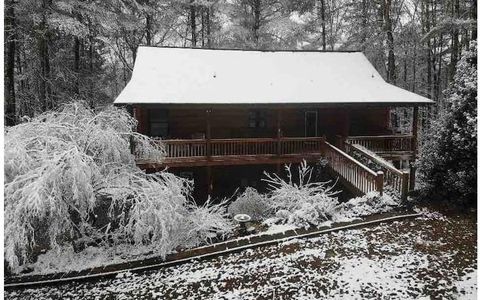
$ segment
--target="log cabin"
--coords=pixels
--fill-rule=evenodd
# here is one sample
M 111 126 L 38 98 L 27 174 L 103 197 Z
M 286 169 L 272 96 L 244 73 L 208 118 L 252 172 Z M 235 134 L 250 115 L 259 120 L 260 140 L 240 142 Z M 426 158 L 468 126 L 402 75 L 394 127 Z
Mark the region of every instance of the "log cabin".
M 152 172 L 166 168 L 193 179 L 198 190 L 197 197 L 201 198 L 227 186 L 256 185 L 258 176 L 265 170 L 279 172 L 281 165 L 298 163 L 302 161 L 315 162 L 326 158 L 329 171 L 356 195 L 375 190 L 382 193 L 385 185 L 389 185 L 404 198 L 414 183 L 414 167 L 404 171 L 399 168 L 399 162 L 414 162 L 417 146 L 418 108 L 432 103 L 429 99 L 387 83 L 363 54 L 355 51 L 269 51 L 158 47 L 142 47 L 138 49 L 131 79 L 115 101 L 115 105 L 124 105 L 131 108 L 138 123 L 137 131 L 159 140 L 166 148 L 166 157 L 161 161 L 137 161 L 140 167 Z M 410 134 L 393 134 L 390 122 L 391 107 L 410 107 L 413 111 L 412 129 Z M 377 163 L 381 170 L 374 171 L 358 159 L 358 154 Z M 379 156 L 394 162 L 395 166 L 378 159 Z

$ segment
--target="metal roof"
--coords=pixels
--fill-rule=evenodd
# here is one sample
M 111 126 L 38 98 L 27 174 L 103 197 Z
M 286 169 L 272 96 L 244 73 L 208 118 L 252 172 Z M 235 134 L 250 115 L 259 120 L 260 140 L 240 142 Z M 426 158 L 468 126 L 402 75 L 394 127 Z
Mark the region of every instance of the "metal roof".
M 362 52 L 283 51 L 251 51 L 190 48 L 151 47 L 140 46 L 138 50 L 131 80 L 117 98 L 114 104 L 337 104 L 370 104 L 417 105 L 433 103 L 431 100 L 385 82 Z

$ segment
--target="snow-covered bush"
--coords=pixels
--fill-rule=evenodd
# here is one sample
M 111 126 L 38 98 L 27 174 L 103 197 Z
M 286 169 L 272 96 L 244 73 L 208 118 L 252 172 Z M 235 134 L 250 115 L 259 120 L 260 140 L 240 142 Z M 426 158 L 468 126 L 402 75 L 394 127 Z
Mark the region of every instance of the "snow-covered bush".
M 360 197 L 353 198 L 346 202 L 339 204 L 335 209 L 335 211 L 332 215 L 332 221 L 337 222 L 342 222 L 351 221 L 357 218 L 374 214 L 386 212 L 399 205 L 399 202 L 395 201 L 393 198 L 386 194 L 381 195 L 377 192 L 370 192 L 365 195 Z
M 226 210 L 226 199 L 217 204 L 211 204 L 209 198 L 203 206 L 198 206 L 194 204 L 190 204 L 190 208 L 186 222 L 185 231 L 187 235 L 183 246 L 195 246 L 201 243 L 207 243 L 216 237 L 220 237 L 222 238 L 228 235 L 233 229 L 234 225 L 228 217 L 228 214 Z
M 192 204 L 190 197 L 192 183 L 167 172 L 146 174 L 135 165 L 135 154 L 138 158 L 161 160 L 165 150 L 147 137 L 135 132 L 136 122 L 126 111 L 111 106 L 95 114 L 84 103 L 69 103 L 56 111 L 47 112 L 24 123 L 5 129 L 5 224 L 5 259 L 14 270 L 29 260 L 36 245 L 56 251 L 80 241 L 84 244 L 112 241 L 119 243 L 152 244 L 156 246 L 156 252 L 160 255 L 165 255 L 176 247 L 200 243 L 211 238 L 214 233 L 224 233 L 230 230 L 229 222 L 223 220 L 225 213 L 219 206 L 199 208 Z M 108 225 L 104 228 L 96 228 L 94 210 L 106 201 L 108 205 Z M 133 155 L 131 141 L 135 146 Z M 194 227 L 201 223 L 203 227 Z
M 477 191 L 477 56 L 477 43 L 472 40 L 470 49 L 464 53 L 457 65 L 457 70 L 453 81 L 445 92 L 446 106 L 440 113 L 439 117 L 434 120 L 426 133 L 418 164 L 419 170 L 419 180 L 422 184 L 421 191 L 426 199 L 444 199 L 456 204 L 469 205 L 476 205 Z
M 228 212 L 232 217 L 238 214 L 245 214 L 249 215 L 252 219 L 257 221 L 262 220 L 268 215 L 271 210 L 268 204 L 265 196 L 260 194 L 255 188 L 247 187 L 243 193 L 239 196 L 230 204 L 228 208 Z
M 330 219 L 335 208 L 339 202 L 336 196 L 339 192 L 333 191 L 334 183 L 333 185 L 329 182 L 312 182 L 312 173 L 313 169 L 303 160 L 298 170 L 298 184 L 294 182 L 290 165 L 285 166 L 287 177 L 287 181 L 274 174 L 265 173 L 266 178 L 262 180 L 268 183 L 269 188 L 268 201 L 270 207 L 277 217 L 284 223 L 293 224 L 301 226 L 318 225 Z

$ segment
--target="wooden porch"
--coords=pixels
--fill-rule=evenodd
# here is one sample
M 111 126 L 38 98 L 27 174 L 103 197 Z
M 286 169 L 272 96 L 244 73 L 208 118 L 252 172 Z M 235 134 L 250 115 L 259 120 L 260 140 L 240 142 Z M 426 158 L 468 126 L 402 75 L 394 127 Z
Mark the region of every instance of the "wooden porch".
M 324 143 L 324 138 L 320 137 L 313 137 L 311 138 L 248 138 L 226 139 L 201 139 L 179 140 L 165 140 L 159 141 L 165 147 L 166 155 L 165 159 L 161 162 L 154 162 L 138 161 L 139 167 L 146 168 L 184 167 L 203 166 L 230 165 L 265 164 L 279 164 L 299 162 L 303 160 L 311 161 L 319 159 L 322 155 L 322 146 Z
M 163 161 L 137 161 L 138 165 L 143 169 L 158 170 L 164 168 L 214 166 L 275 164 L 279 166 L 285 164 L 298 163 L 304 160 L 311 162 L 316 162 L 323 158 L 328 161 L 328 167 L 334 176 L 338 177 L 343 184 L 353 192 L 360 195 L 372 191 L 383 193 L 384 185 L 388 184 L 405 199 L 408 188 L 408 174 L 384 164 L 380 160 L 377 164 L 383 166 L 382 171 L 375 172 L 351 156 L 349 152 L 355 150 L 371 160 L 376 160 L 374 156 L 369 156 L 367 152 L 362 152 L 362 146 L 385 157 L 401 153 L 400 157 L 412 157 L 414 150 L 413 137 L 408 135 L 399 136 L 383 136 L 349 137 L 343 140 L 343 144 L 335 146 L 326 141 L 325 137 L 295 137 L 261 138 L 211 139 L 192 139 L 158 140 L 165 148 L 166 156 Z

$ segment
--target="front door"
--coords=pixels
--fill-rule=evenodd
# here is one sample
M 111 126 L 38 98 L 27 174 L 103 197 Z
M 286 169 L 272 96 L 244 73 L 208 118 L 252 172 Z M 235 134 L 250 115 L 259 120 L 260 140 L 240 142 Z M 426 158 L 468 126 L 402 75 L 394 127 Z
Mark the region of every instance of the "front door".
M 315 137 L 317 136 L 318 120 L 318 116 L 317 111 L 306 111 L 305 114 L 305 136 L 308 137 Z

